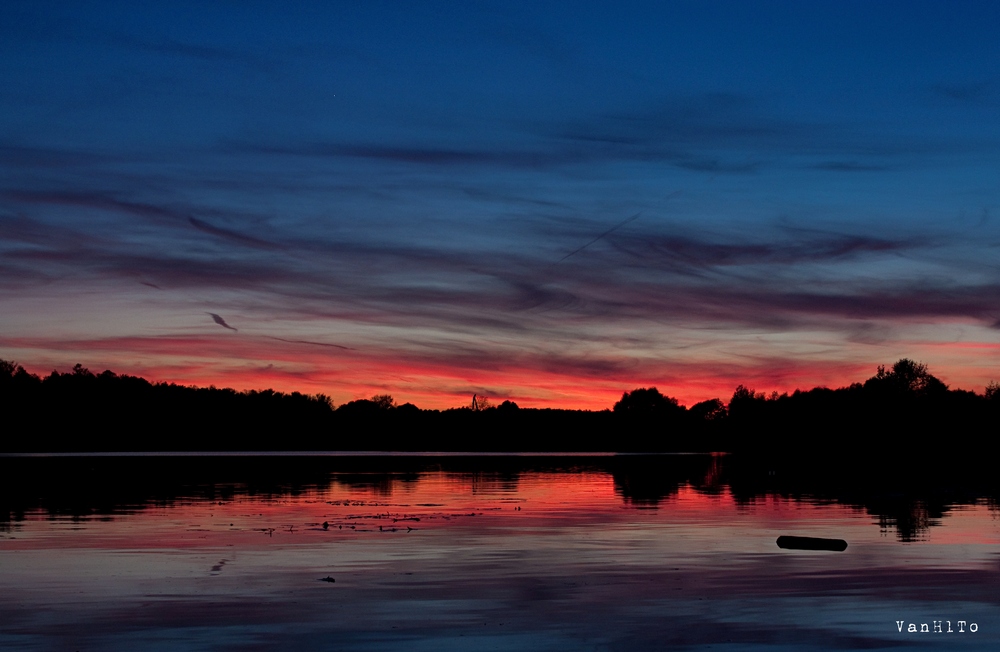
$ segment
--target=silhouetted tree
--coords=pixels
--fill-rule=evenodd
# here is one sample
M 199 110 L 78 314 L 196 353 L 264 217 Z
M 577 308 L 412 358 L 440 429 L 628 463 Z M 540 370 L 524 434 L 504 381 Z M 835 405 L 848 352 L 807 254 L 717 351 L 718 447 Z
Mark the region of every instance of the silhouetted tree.
M 630 392 L 624 392 L 621 399 L 613 405 L 613 411 L 620 414 L 641 416 L 658 414 L 663 415 L 675 415 L 684 411 L 683 407 L 679 406 L 677 399 L 662 395 L 656 387 L 635 389 Z
M 0 378 L 13 378 L 20 367 L 16 362 L 0 359 Z
M 684 427 L 685 408 L 679 404 L 676 398 L 663 396 L 656 387 L 640 388 L 623 393 L 622 397 L 613 407 L 613 414 L 626 423 L 622 444 L 625 449 L 638 450 L 661 450 L 684 446 L 679 439 L 688 433 Z
M 687 410 L 695 421 L 716 421 L 725 418 L 727 414 L 727 410 L 725 405 L 718 397 L 697 403 Z
M 414 416 L 419 414 L 421 411 L 417 406 L 412 403 L 408 402 L 394 408 L 395 411 L 398 417 Z
M 389 410 L 395 406 L 395 402 L 392 396 L 387 394 L 373 395 L 370 400 L 378 409 L 385 410 Z
M 470 406 L 473 411 L 484 411 L 494 407 L 488 398 L 474 394 Z
M 903 394 L 939 394 L 947 390 L 947 386 L 937 378 L 930 374 L 926 364 L 918 363 L 905 357 L 895 362 L 890 371 L 886 371 L 884 366 L 879 366 L 875 376 L 866 381 L 865 387 Z
M 730 402 L 736 401 L 755 400 L 764 400 L 766 395 L 762 392 L 757 392 L 753 389 L 740 384 L 735 389 Z
M 84 367 L 79 363 L 74 365 L 72 371 L 72 375 L 80 377 L 93 377 L 93 375 L 88 369 Z
M 766 398 L 764 392 L 758 392 L 741 384 L 736 387 L 728 405 L 728 415 L 736 420 L 742 420 L 759 416 Z

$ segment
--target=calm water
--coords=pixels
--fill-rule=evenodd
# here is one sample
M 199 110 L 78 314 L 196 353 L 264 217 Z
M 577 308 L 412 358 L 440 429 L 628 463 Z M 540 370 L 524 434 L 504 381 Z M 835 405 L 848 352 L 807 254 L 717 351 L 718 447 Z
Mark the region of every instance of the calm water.
M 743 486 L 746 481 L 728 475 L 725 457 L 667 456 L 656 458 L 343 458 L 5 459 L 0 512 L 0 650 L 661 650 L 1000 649 L 1000 521 L 994 497 L 969 494 L 936 505 L 893 495 L 841 498 Z M 781 550 L 774 541 L 781 534 L 842 538 L 850 544 L 844 553 Z M 950 621 L 954 633 L 906 633 L 906 625 Z

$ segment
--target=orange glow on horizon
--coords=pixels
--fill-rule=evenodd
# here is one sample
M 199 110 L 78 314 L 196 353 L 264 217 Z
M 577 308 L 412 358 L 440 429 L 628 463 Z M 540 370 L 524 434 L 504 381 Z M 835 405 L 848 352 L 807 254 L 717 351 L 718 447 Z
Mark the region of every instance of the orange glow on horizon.
M 874 374 L 877 364 L 891 364 L 892 358 L 867 364 L 841 361 L 798 361 L 758 359 L 742 366 L 688 362 L 671 364 L 650 360 L 604 372 L 546 366 L 527 358 L 477 367 L 466 360 L 435 359 L 405 351 L 326 348 L 308 343 L 249 337 L 233 337 L 226 333 L 185 337 L 123 337 L 72 341 L 25 338 L 0 340 L 7 357 L 18 361 L 32 372 L 45 376 L 53 367 L 66 372 L 77 361 L 97 373 L 107 368 L 117 373 L 144 377 L 152 382 L 170 382 L 183 385 L 229 387 L 239 390 L 271 390 L 330 395 L 336 405 L 378 394 L 391 394 L 398 404 L 410 402 L 424 409 L 445 409 L 470 405 L 473 393 L 496 404 L 509 399 L 523 407 L 598 410 L 610 409 L 624 392 L 641 387 L 655 387 L 687 406 L 715 397 L 727 402 L 738 383 L 766 393 L 805 390 L 820 386 L 836 388 L 863 381 Z M 933 354 L 929 356 L 908 356 L 931 364 L 931 372 L 953 387 L 979 391 L 989 378 L 997 376 L 981 351 L 1000 352 L 1000 344 L 985 342 L 940 343 L 922 342 L 911 347 Z

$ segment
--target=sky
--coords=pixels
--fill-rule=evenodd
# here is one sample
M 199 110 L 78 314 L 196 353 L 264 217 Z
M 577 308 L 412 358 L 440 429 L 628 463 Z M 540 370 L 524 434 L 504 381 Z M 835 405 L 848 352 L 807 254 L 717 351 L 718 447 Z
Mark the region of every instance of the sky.
M 0 44 L 0 356 L 41 374 L 81 364 L 160 381 L 328 394 L 336 404 L 384 392 L 427 409 L 467 405 L 473 394 L 533 407 L 608 408 L 628 389 L 652 386 L 686 404 L 731 394 L 737 384 L 780 392 L 861 381 L 903 356 L 919 361 L 951 387 L 980 391 L 1000 373 L 1000 4 L 992 2 L 608 2 L 38 3 L 4 2 Z

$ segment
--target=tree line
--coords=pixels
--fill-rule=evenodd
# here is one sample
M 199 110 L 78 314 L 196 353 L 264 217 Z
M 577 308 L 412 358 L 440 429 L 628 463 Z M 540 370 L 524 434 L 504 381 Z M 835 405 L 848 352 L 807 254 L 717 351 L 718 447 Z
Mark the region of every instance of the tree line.
M 488 399 L 474 396 L 470 406 L 441 410 L 423 410 L 410 403 L 398 405 L 390 395 L 380 395 L 335 406 L 327 395 L 189 387 L 106 371 L 95 374 L 78 364 L 69 372 L 39 377 L 13 362 L 0 360 L 0 407 L 5 423 L 0 440 L 1 451 L 309 450 L 574 451 L 656 452 L 661 451 L 724 451 L 775 457 L 808 455 L 833 459 L 864 457 L 881 460 L 937 459 L 956 451 L 987 455 L 997 453 L 996 428 L 1000 414 L 1000 386 L 992 382 L 982 394 L 948 387 L 919 363 L 903 358 L 888 368 L 880 366 L 869 379 L 836 389 L 823 388 L 768 395 L 740 384 L 726 403 L 718 397 L 687 407 L 653 387 L 629 390 L 609 409 L 598 411 L 522 408 L 508 400 L 495 405 Z

